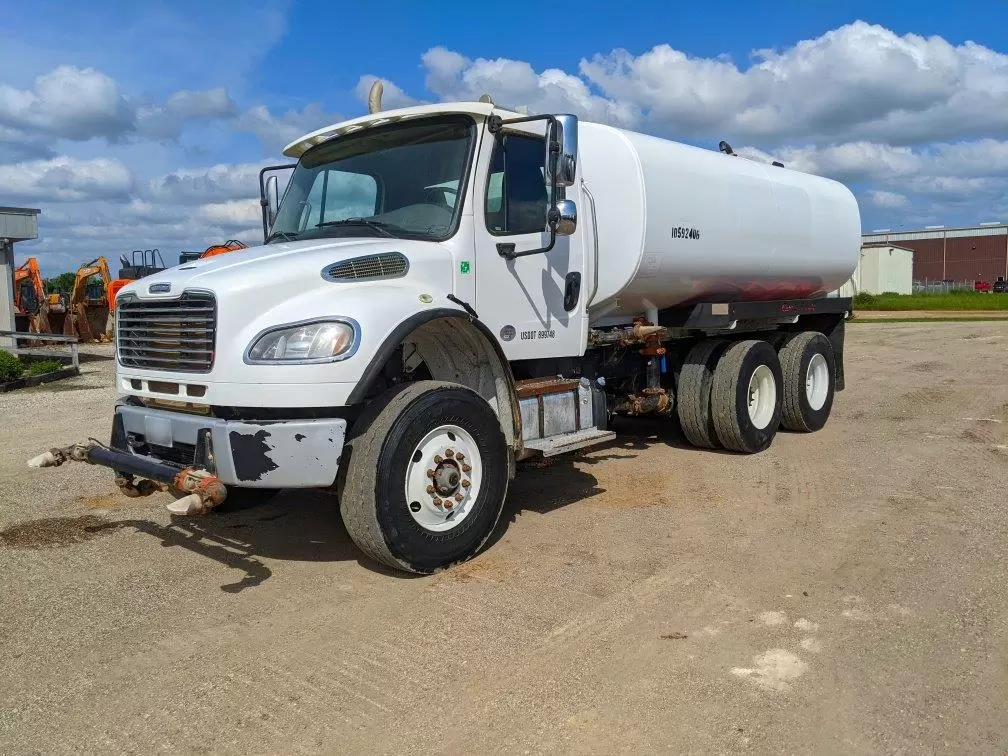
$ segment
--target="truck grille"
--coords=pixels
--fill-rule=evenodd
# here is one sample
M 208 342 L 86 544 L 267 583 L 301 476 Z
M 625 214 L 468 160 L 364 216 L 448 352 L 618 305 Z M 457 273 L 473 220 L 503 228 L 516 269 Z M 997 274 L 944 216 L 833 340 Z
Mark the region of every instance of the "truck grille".
M 216 332 L 216 302 L 212 294 L 187 292 L 177 300 L 142 301 L 134 298 L 122 300 L 117 305 L 116 316 L 118 358 L 121 365 L 127 367 L 176 372 L 207 373 L 213 367 Z

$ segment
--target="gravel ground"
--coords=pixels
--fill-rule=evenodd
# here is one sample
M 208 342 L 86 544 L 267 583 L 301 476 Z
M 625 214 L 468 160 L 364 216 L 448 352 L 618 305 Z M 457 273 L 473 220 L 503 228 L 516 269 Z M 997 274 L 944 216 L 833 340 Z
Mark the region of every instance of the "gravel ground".
M 358 557 L 329 498 L 315 494 L 285 494 L 259 509 L 171 521 L 159 496 L 130 501 L 114 493 L 108 473 L 82 466 L 32 472 L 23 462 L 54 443 L 107 434 L 113 393 L 109 356 L 84 363 L 85 375 L 55 387 L 0 396 L 3 456 L 0 465 L 0 659 L 0 749 L 4 752 L 545 752 L 1004 752 L 1008 747 L 1008 518 L 1005 511 L 1008 453 L 1008 326 L 996 323 L 879 324 L 848 329 L 848 390 L 839 395 L 829 426 L 813 435 L 780 434 L 767 453 L 743 456 L 690 449 L 670 423 L 624 423 L 619 442 L 545 468 L 524 470 L 511 490 L 503 523 L 487 551 L 470 563 L 433 577 L 411 578 L 386 572 Z

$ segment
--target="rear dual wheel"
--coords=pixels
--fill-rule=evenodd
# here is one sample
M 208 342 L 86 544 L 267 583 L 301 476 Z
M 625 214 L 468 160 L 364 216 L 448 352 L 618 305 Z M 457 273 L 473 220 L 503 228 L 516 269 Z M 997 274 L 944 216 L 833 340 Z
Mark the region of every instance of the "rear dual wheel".
M 777 353 L 768 342 L 756 340 L 747 340 L 734 343 L 724 352 L 714 371 L 711 388 L 711 413 L 717 436 L 723 447 L 729 450 L 746 453 L 755 453 L 765 450 L 772 442 L 780 423 L 784 381 Z
M 769 447 L 779 427 L 804 432 L 816 431 L 825 425 L 832 407 L 835 383 L 835 363 L 831 343 L 822 333 L 802 332 L 795 334 L 777 334 L 770 341 L 750 340 L 734 342 L 714 339 L 700 342 L 688 352 L 680 375 L 677 402 L 678 416 L 685 436 L 695 447 L 721 448 L 744 453 L 756 453 Z

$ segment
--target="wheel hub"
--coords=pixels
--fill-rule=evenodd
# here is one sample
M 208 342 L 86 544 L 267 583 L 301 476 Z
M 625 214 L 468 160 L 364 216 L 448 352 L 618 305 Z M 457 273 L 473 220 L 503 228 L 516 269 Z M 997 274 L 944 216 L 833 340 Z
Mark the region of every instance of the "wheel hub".
M 817 352 L 811 357 L 806 373 L 805 389 L 807 400 L 811 409 L 818 411 L 825 405 L 828 393 L 829 377 L 829 370 L 825 359 L 822 354 Z
M 764 364 L 759 366 L 753 371 L 748 385 L 747 404 L 748 413 L 751 421 L 756 428 L 763 429 L 769 424 L 776 406 L 776 382 L 772 372 L 768 366 Z
M 481 477 L 481 459 L 474 440 L 467 432 L 455 426 L 441 426 L 428 433 L 417 446 L 407 467 L 405 486 L 408 509 L 415 520 L 426 529 L 441 531 L 457 526 L 469 512 L 478 494 Z
M 457 464 L 454 460 L 445 460 L 438 464 L 434 471 L 433 480 L 436 493 L 441 496 L 453 496 L 459 489 L 462 478 L 461 471 Z

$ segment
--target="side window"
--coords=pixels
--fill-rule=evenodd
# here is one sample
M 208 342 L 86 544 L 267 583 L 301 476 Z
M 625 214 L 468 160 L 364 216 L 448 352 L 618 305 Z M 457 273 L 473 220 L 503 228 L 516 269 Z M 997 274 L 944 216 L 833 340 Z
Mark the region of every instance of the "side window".
M 305 210 L 306 216 L 302 216 L 301 229 L 313 227 L 315 224 L 355 217 L 371 217 L 377 212 L 378 187 L 374 178 L 370 175 L 334 170 L 320 172 L 316 177 L 307 198 Z
M 548 202 L 548 191 L 543 172 L 543 162 L 545 150 L 545 140 L 540 137 L 512 134 L 505 134 L 497 139 L 489 171 L 485 210 L 487 228 L 494 234 L 505 235 L 541 232 L 546 229 L 546 213 Z

